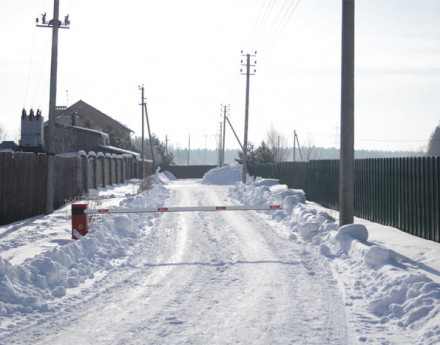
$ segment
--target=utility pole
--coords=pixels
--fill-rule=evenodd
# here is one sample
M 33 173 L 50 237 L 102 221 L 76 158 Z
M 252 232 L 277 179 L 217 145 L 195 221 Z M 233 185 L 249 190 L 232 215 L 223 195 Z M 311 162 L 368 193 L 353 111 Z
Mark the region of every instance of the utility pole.
M 341 118 L 340 173 L 339 204 L 340 217 L 339 218 L 339 226 L 353 223 L 354 219 L 354 59 L 355 31 L 354 27 L 355 15 L 355 0 L 342 0 L 342 50 L 341 73 Z
M 188 151 L 187 164 L 189 167 L 190 161 L 190 136 L 189 134 L 188 141 Z
M 225 141 L 226 123 L 226 118 L 227 106 L 224 106 L 223 113 L 223 131 L 222 148 L 222 166 L 226 165 L 225 164 Z
M 53 19 L 48 22 L 46 20 L 46 13 L 42 14 L 42 22 L 40 25 L 38 17 L 36 20 L 37 27 L 52 28 L 52 41 L 51 64 L 50 87 L 49 112 L 49 122 L 47 140 L 48 138 L 47 155 L 48 163 L 47 161 L 46 196 L 46 214 L 53 212 L 54 192 L 54 163 L 55 157 L 54 136 L 54 132 L 56 112 L 57 73 L 58 40 L 58 28 L 69 28 L 70 22 L 69 15 L 65 16 L 64 22 L 59 21 L 59 0 L 54 0 Z
M 219 128 L 218 143 L 218 166 L 221 167 L 222 165 L 222 123 L 220 120 L 219 124 Z
M 142 180 L 145 176 L 144 175 L 144 99 L 145 101 L 144 92 L 144 87 L 143 85 L 138 87 L 141 91 L 141 105 L 140 103 L 142 110 L 142 120 L 141 118 L 142 126 L 142 130 L 141 149 L 141 178 Z
M 255 60 L 254 65 L 251 65 L 250 60 L 251 56 L 253 57 L 257 55 L 248 54 L 244 55 L 242 50 L 242 56 L 246 56 L 246 64 L 243 64 L 242 60 L 242 66 L 246 66 L 246 74 L 241 71 L 242 75 L 246 75 L 246 89 L 245 112 L 245 126 L 244 131 L 243 154 L 242 178 L 243 183 L 246 183 L 246 179 L 248 168 L 247 156 L 248 136 L 248 129 L 249 107 L 249 88 L 250 76 L 255 75 L 256 69 L 252 75 L 249 68 L 255 66 L 256 62 Z
M 296 152 L 296 148 L 295 141 L 298 145 L 298 147 L 300 155 L 301 161 L 303 161 L 302 153 L 301 150 L 299 142 L 297 132 L 296 134 L 296 130 L 294 130 L 294 139 L 293 156 L 293 161 L 296 161 L 295 156 Z
M 294 131 L 293 144 L 293 162 L 295 162 L 296 154 L 296 131 Z
M 279 162 L 281 162 L 281 158 L 280 145 L 280 136 L 278 136 L 277 145 L 277 157 L 278 155 L 277 160 Z

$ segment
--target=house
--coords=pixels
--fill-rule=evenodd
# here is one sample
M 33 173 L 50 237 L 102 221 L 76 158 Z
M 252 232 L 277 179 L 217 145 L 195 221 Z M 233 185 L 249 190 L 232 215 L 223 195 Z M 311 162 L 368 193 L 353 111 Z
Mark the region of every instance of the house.
M 55 154 L 81 151 L 90 152 L 90 151 L 117 154 L 129 154 L 136 158 L 139 154 L 130 150 L 131 146 L 131 142 L 130 135 L 133 131 L 85 102 L 81 100 L 69 107 L 57 107 L 54 131 L 54 140 Z M 44 137 L 45 147 L 48 148 L 48 123 L 46 122 L 44 130 Z
M 131 148 L 131 143 L 130 136 L 133 131 L 124 125 L 90 105 L 80 99 L 79 101 L 68 107 L 57 107 L 55 123 L 58 124 L 75 126 L 103 132 L 109 134 L 109 144 L 120 147 L 123 149 L 127 149 Z

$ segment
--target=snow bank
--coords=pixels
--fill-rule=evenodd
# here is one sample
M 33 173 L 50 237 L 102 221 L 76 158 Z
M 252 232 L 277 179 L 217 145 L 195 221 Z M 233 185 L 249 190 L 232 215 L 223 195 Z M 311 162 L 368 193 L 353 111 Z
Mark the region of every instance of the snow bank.
M 176 178 L 173 173 L 172 173 L 169 171 L 163 171 L 162 173 L 168 180 L 173 181 L 171 180 L 176 180 Z
M 346 299 L 347 308 L 356 317 L 363 318 L 362 309 L 374 323 L 390 323 L 402 329 L 410 328 L 418 338 L 420 344 L 440 344 L 440 284 L 435 283 L 424 274 L 410 272 L 414 263 L 388 248 L 368 242 L 368 228 L 360 224 L 347 225 L 339 228 L 334 218 L 327 212 L 319 212 L 307 203 L 304 192 L 300 190 L 293 190 L 284 185 L 280 185 L 277 180 L 257 178 L 255 182 L 246 184 L 238 183 L 231 189 L 230 196 L 245 204 L 267 204 L 282 203 L 283 209 L 269 214 L 275 220 L 283 223 L 291 232 L 289 240 L 303 241 L 305 246 L 315 246 L 322 259 L 329 263 L 337 280 L 344 282 L 342 288 Z M 359 340 L 366 341 L 366 337 L 360 336 Z
M 202 183 L 206 184 L 215 185 L 233 185 L 237 182 L 241 181 L 242 177 L 242 165 L 236 165 L 234 166 L 227 166 L 219 168 L 215 168 L 209 171 L 203 176 Z
M 109 271 L 112 267 L 112 262 L 123 259 L 135 244 L 138 237 L 142 231 L 146 231 L 143 224 L 146 218 L 157 216 L 108 215 L 90 224 L 90 230 L 88 235 L 76 241 L 66 241 L 67 244 L 53 248 L 34 257 L 27 259 L 21 264 L 13 265 L 7 260 L 0 257 L 0 316 L 6 316 L 18 313 L 44 312 L 49 311 L 54 301 L 66 295 L 67 290 L 81 286 L 87 280 L 95 278 L 95 273 Z M 143 193 L 126 198 L 120 203 L 119 207 L 137 207 L 162 206 L 169 192 L 161 183 L 154 185 L 152 189 Z

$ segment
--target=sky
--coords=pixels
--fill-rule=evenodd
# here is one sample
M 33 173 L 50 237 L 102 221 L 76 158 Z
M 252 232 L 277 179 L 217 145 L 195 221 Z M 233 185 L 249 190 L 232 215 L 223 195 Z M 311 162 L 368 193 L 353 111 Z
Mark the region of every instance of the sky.
M 241 141 L 243 141 L 246 77 L 240 74 L 242 54 L 252 53 L 256 71 L 250 80 L 249 140 L 257 145 L 265 138 L 270 127 L 277 131 L 286 145 L 293 146 L 293 132 L 297 132 L 300 144 L 327 147 L 339 147 L 341 38 L 342 0 L 169 0 L 165 1 L 129 0 L 123 3 L 114 1 L 60 0 L 60 19 L 69 13 L 70 29 L 60 30 L 59 41 L 57 93 L 57 105 L 70 105 L 81 99 L 132 129 L 137 136 L 141 136 L 141 92 L 138 87 L 144 84 L 151 129 L 163 142 L 167 138 L 174 147 L 187 148 L 189 136 L 192 148 L 215 148 L 224 104 L 229 106 L 229 118 Z M 440 121 L 440 32 L 440 2 L 436 0 L 363 0 L 356 3 L 355 96 L 355 148 L 374 150 L 420 150 L 426 147 L 430 136 Z M 8 134 L 7 139 L 19 140 L 21 109 L 40 108 L 44 117 L 48 117 L 51 29 L 35 27 L 35 18 L 46 12 L 48 20 L 53 17 L 53 2 L 49 0 L 0 0 L 0 125 Z M 226 128 L 226 148 L 239 148 L 231 130 Z

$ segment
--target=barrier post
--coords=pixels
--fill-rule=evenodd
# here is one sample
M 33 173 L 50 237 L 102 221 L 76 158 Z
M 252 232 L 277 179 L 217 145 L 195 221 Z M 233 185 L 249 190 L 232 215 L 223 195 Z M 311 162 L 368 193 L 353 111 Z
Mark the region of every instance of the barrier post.
M 84 210 L 87 209 L 87 204 L 72 204 L 72 239 L 76 240 L 84 236 L 88 233 L 88 215 L 84 213 Z

